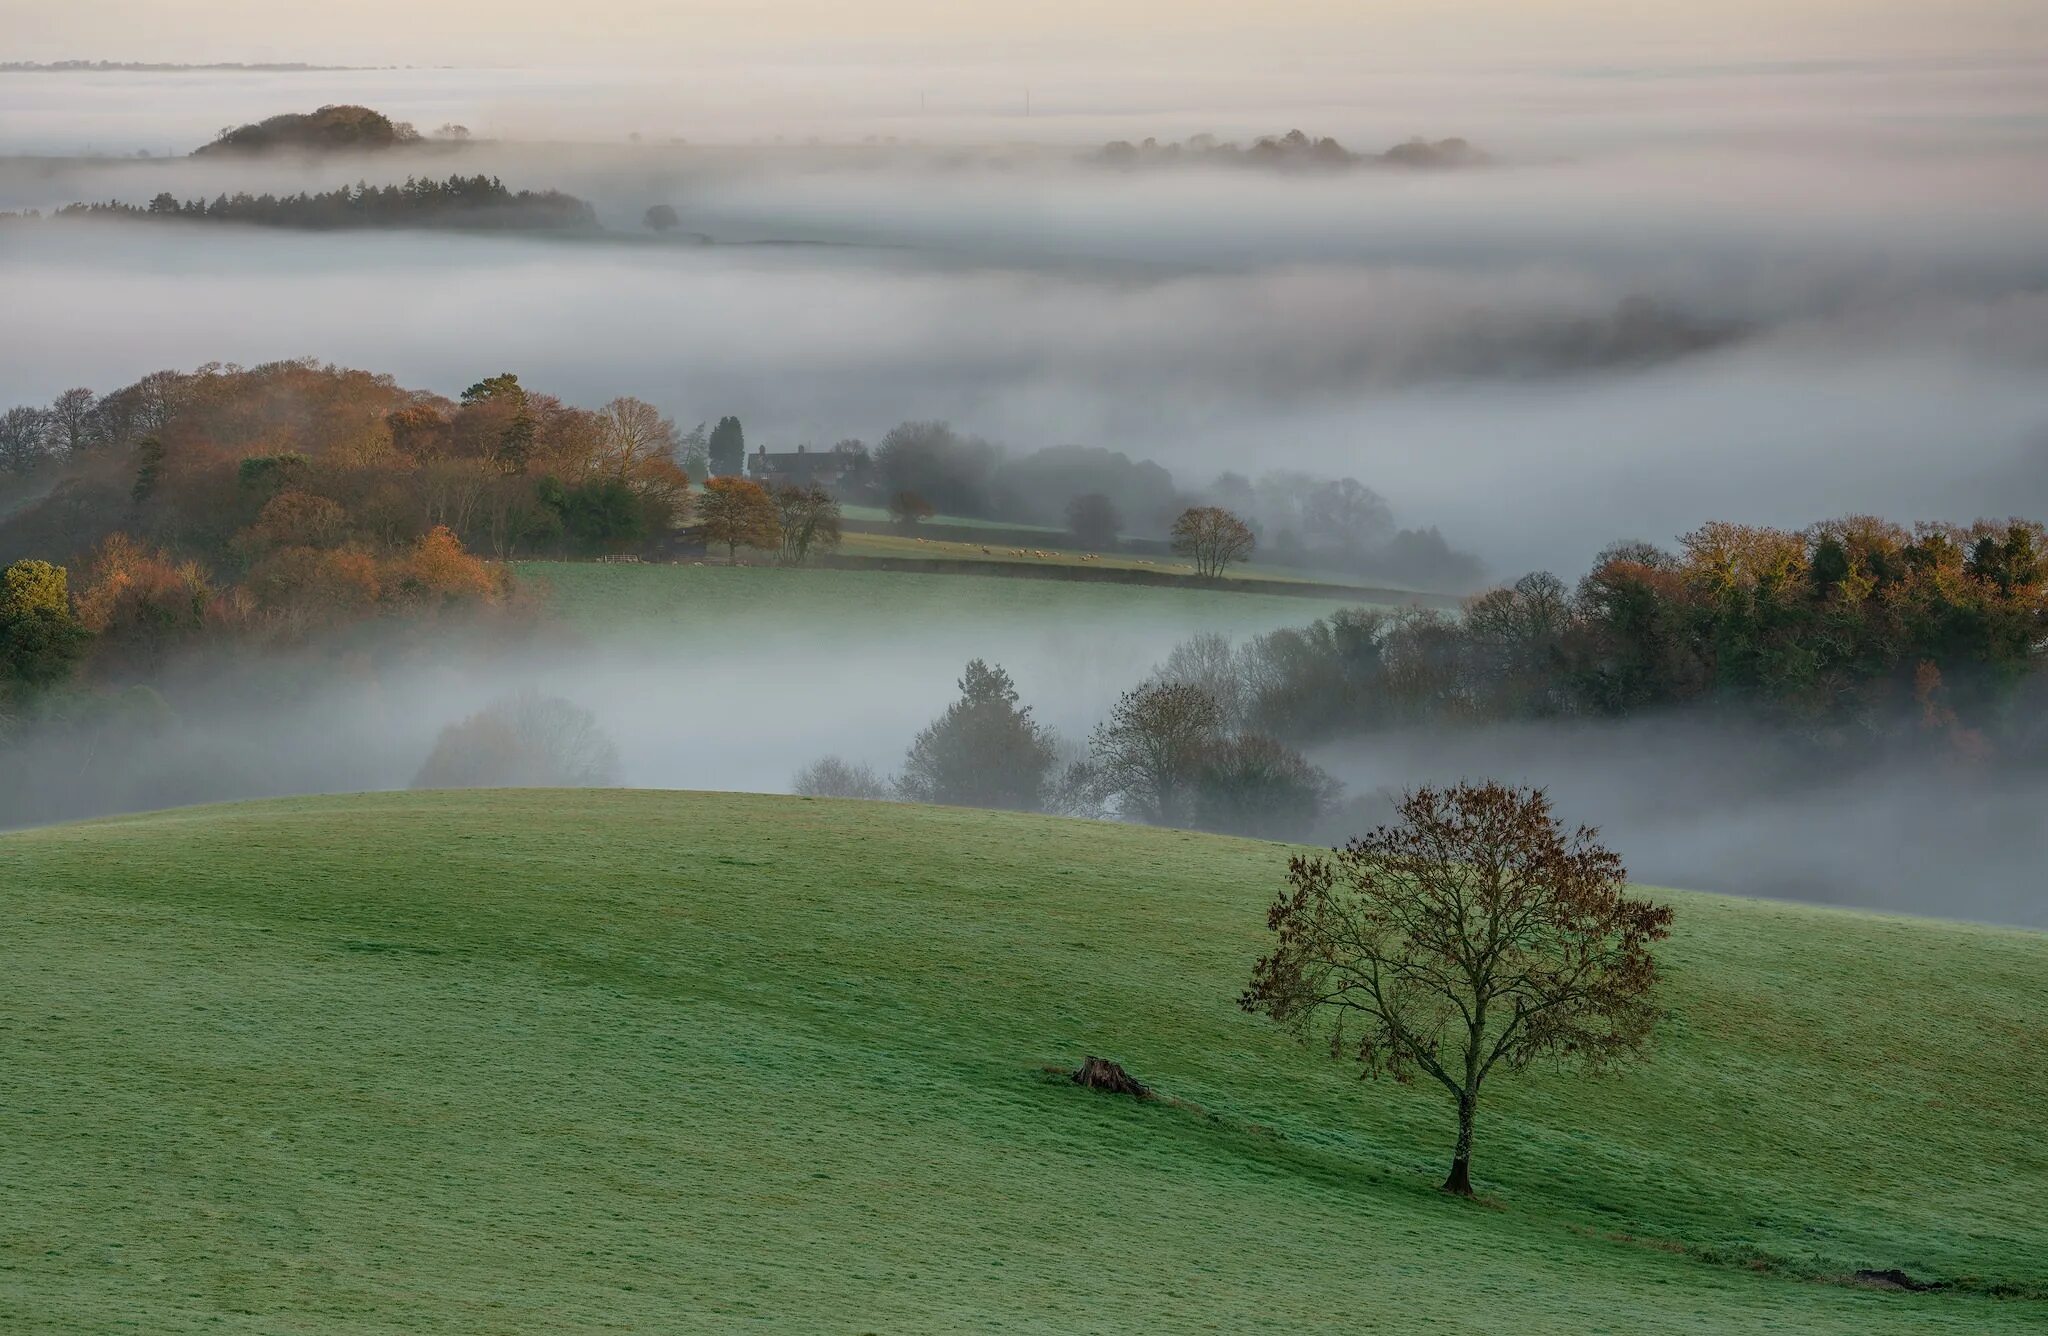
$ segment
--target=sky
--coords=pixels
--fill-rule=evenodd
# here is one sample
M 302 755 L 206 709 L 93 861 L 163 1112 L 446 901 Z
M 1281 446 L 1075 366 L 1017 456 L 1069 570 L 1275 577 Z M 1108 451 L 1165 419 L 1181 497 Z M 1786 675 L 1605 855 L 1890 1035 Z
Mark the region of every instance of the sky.
M 1137 0 L 1034 0 L 1027 4 L 960 0 L 686 0 L 590 0 L 567 9 L 556 0 L 357 0 L 347 5 L 281 5 L 269 0 L 0 0 L 0 56 L 7 59 L 242 60 L 440 64 L 568 64 L 693 65 L 720 58 L 829 63 L 952 60 L 1058 69 L 1065 62 L 1127 64 L 1133 57 L 1213 76 L 1250 62 L 1296 61 L 1307 70 L 1397 66 L 1414 59 L 1684 61 L 1858 59 L 1905 55 L 2001 53 L 2043 41 L 2048 8 L 2037 0 L 1463 0 Z

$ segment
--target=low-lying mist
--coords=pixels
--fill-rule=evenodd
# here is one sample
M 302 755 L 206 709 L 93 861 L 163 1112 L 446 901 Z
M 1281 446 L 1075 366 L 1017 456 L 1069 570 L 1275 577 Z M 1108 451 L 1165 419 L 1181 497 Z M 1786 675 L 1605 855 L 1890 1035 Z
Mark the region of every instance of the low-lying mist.
M 2002 765 L 1983 770 L 1929 764 L 1924 757 L 1824 770 L 1797 758 L 1782 738 L 1764 729 L 1692 718 L 1513 724 L 1393 733 L 1313 753 L 1314 759 L 1345 781 L 1357 804 L 1357 823 L 1391 820 L 1391 795 L 1418 785 L 1484 777 L 1548 788 L 1562 821 L 1597 825 L 1637 882 L 2048 928 L 2048 895 L 2040 870 L 2048 864 L 2048 825 L 2039 816 L 2048 800 L 2048 772 Z
M 1204 619 L 1168 613 L 1141 622 L 992 617 L 972 623 L 909 615 L 854 630 L 846 623 L 804 631 L 755 618 L 555 643 L 551 632 L 520 647 L 448 644 L 374 665 L 368 650 L 333 657 L 324 667 L 260 663 L 165 674 L 168 708 L 153 700 L 130 703 L 103 734 L 62 734 L 15 750 L 5 788 L 7 826 L 247 797 L 401 788 L 414 783 L 441 730 L 500 700 L 535 691 L 587 709 L 619 751 L 618 780 L 626 786 L 786 792 L 799 769 L 829 754 L 891 774 L 915 734 L 951 700 L 963 662 L 979 656 L 1010 671 L 1025 702 L 1073 754 L 1116 699 Z M 1822 770 L 1766 729 L 1672 718 L 1616 722 L 1435 727 L 1310 750 L 1310 757 L 1347 785 L 1344 817 L 1320 833 L 1336 841 L 1384 818 L 1394 793 L 1421 783 L 1484 777 L 1548 787 L 1564 821 L 1598 824 L 1638 880 L 1652 884 L 2048 927 L 2040 869 L 2048 860 L 2048 773 L 1944 768 L 1919 759 Z M 1263 606 L 1235 627 L 1244 634 L 1300 619 Z

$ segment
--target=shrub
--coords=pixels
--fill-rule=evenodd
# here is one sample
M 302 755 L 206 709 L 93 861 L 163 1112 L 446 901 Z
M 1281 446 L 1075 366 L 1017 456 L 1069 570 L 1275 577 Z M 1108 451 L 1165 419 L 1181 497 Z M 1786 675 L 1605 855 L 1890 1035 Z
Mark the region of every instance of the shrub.
M 890 795 L 889 784 L 868 766 L 849 762 L 837 756 L 827 756 L 799 771 L 792 784 L 792 791 L 799 796 L 877 800 L 887 799 Z
M 442 729 L 433 750 L 412 784 L 416 788 L 505 787 L 604 787 L 618 782 L 617 747 L 598 726 L 594 715 L 562 698 L 526 692 L 497 701 L 473 716 Z

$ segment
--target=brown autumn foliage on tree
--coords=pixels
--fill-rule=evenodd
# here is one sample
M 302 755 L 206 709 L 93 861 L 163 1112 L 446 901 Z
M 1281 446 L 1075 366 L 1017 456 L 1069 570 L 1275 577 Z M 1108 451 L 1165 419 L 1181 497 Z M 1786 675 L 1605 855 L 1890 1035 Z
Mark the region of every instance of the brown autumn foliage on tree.
M 469 598 L 489 600 L 503 591 L 505 577 L 502 572 L 465 551 L 457 536 L 445 526 L 438 526 L 417 540 L 409 554 L 394 564 L 398 587 L 409 597 L 446 600 Z
M 783 540 L 777 507 L 765 488 L 749 479 L 736 476 L 720 476 L 708 480 L 697 502 L 697 514 L 707 543 L 727 547 L 729 564 L 736 564 L 736 552 L 742 546 L 762 550 L 776 550 Z
M 1234 514 L 1219 507 L 1202 506 L 1188 508 L 1175 520 L 1170 531 L 1172 551 L 1192 560 L 1200 577 L 1213 579 L 1220 578 L 1229 564 L 1247 558 L 1256 542 L 1252 530 Z
M 75 603 L 79 624 L 97 637 L 97 653 L 144 665 L 156 662 L 173 641 L 202 629 L 215 593 L 196 562 L 180 562 L 162 551 L 148 548 L 122 532 L 110 535 L 94 553 Z
M 1413 790 L 1399 804 L 1400 823 L 1352 840 L 1333 857 L 1296 856 L 1267 920 L 1278 942 L 1257 964 L 1240 1006 L 1267 1015 L 1304 1038 L 1325 1037 L 1333 1058 L 1353 1057 L 1368 1075 L 1387 1074 L 1403 1084 L 1419 1072 L 1445 1088 L 1456 1108 L 1456 1141 L 1444 1191 L 1470 1197 L 1474 1121 L 1483 1082 L 1497 1069 L 1515 1071 L 1541 1059 L 1592 1072 L 1623 1062 L 1644 1050 L 1656 1019 L 1654 943 L 1669 937 L 1671 909 L 1627 896 L 1623 864 L 1588 827 L 1566 832 L 1542 791 L 1487 783 Z

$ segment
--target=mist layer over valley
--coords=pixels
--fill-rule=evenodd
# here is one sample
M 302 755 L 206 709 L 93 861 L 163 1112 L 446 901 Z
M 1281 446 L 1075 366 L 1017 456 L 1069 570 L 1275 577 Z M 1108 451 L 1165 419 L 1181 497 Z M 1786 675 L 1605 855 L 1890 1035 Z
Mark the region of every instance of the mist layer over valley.
M 599 94 L 573 76 L 179 76 L 145 84 L 164 105 L 154 158 L 54 155 L 148 140 L 107 84 L 22 75 L 0 87 L 1 158 L 0 211 L 378 184 L 461 171 L 590 200 L 605 230 L 588 236 L 528 238 L 41 218 L 0 221 L 0 286 L 9 296 L 0 408 L 125 384 L 161 368 L 303 357 L 376 371 L 445 396 L 504 370 L 579 405 L 638 395 L 681 425 L 744 418 L 751 449 L 877 440 L 899 422 L 941 419 L 1018 454 L 1070 444 L 1161 463 L 1191 492 L 1223 472 L 1355 477 L 1388 499 L 1403 524 L 1435 526 L 1503 583 L 1539 567 L 1576 579 L 1616 539 L 1670 540 L 1711 520 L 1796 527 L 1850 513 L 1911 520 L 2048 515 L 2048 112 L 2033 63 L 1620 73 L 1616 83 L 1555 69 L 1492 83 L 1391 84 L 1368 103 L 1255 89 L 1197 104 L 1092 105 L 1031 121 L 961 104 L 914 116 L 869 90 L 866 117 L 707 113 L 643 85 Z M 772 599 L 665 607 L 660 624 L 575 621 L 514 641 L 322 653 L 212 681 L 213 667 L 166 670 L 175 711 L 116 765 L 56 751 L 7 824 L 218 798 L 405 786 L 444 726 L 523 689 L 561 696 L 596 714 L 629 785 L 777 790 L 822 754 L 890 771 L 971 658 L 1000 663 L 1039 718 L 1073 746 L 1183 638 L 1208 630 L 1240 637 L 1312 620 L 1329 605 L 1242 594 L 1075 612 L 1012 580 L 970 609 L 954 594 L 907 597 L 870 616 L 794 619 Z M 1656 721 L 1431 729 L 1302 747 L 1359 801 L 1424 780 L 1490 773 L 1554 786 L 1564 817 L 1600 822 L 1640 876 L 1691 886 L 2044 923 L 2039 781 L 1932 774 L 1912 758 L 1830 775 L 1780 761 L 1766 732 Z M 1276 133 L 1298 125 L 1371 153 L 1418 133 L 1470 136 L 1493 162 L 1454 170 L 1263 171 L 1183 164 L 1122 169 L 1100 160 L 1105 140 Z M 183 158 L 216 127 L 332 98 L 371 101 L 420 123 L 471 122 L 474 140 L 361 157 Z M 640 226 L 662 204 L 677 213 L 672 234 Z
M 1409 516 L 1475 548 L 1497 575 L 1584 563 L 1617 526 L 1640 536 L 1679 533 L 1712 516 L 1790 523 L 1823 513 L 1948 513 L 2040 509 L 2047 424 L 2048 280 L 2040 219 L 2048 216 L 2048 156 L 2036 145 L 1873 145 L 1788 143 L 1634 148 L 1466 171 L 1261 174 L 1191 168 L 1124 173 L 1077 161 L 1075 151 L 469 147 L 454 155 L 300 162 L 0 166 L 0 208 L 50 208 L 70 200 L 312 188 L 461 169 L 590 198 L 615 237 L 560 241 L 380 234 L 311 235 L 61 221 L 10 225 L 0 243 L 0 276 L 27 317 L 0 372 L 0 400 L 33 403 L 73 384 L 117 384 L 163 366 L 301 355 L 380 369 L 445 392 L 507 367 L 587 403 L 633 392 L 687 423 L 732 411 L 777 448 L 877 435 L 904 418 L 939 418 L 1018 449 L 1086 443 L 1156 460 L 1196 483 L 1225 469 L 1296 468 L 1361 477 Z M 710 246 L 640 232 L 640 213 L 661 202 Z

